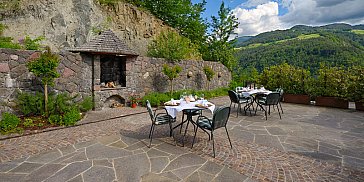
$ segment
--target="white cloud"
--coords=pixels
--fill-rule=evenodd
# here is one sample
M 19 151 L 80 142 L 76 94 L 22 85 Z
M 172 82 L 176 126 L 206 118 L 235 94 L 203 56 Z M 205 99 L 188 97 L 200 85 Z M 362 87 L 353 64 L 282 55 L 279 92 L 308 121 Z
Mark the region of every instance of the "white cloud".
M 364 1 L 362 0 L 304 0 L 306 1 L 298 0 L 285 0 L 288 8 L 288 13 L 281 17 L 280 20 L 285 23 L 293 25 L 296 24 L 319 25 L 338 22 L 342 22 L 346 23 L 355 24 L 363 22 L 364 16 Z
M 280 29 L 286 29 L 299 24 L 315 26 L 333 23 L 364 24 L 364 0 L 249 0 L 234 9 L 233 10 L 233 14 L 237 17 L 240 24 L 236 32 L 238 36 L 247 35 L 255 35 L 264 32 Z M 279 6 L 286 9 L 287 13 L 283 15 L 279 16 Z
M 256 6 L 256 8 L 252 9 L 246 9 L 242 8 L 245 6 L 237 7 L 232 10 L 234 15 L 238 18 L 239 23 L 240 23 L 238 28 L 236 31 L 237 34 L 238 32 L 238 36 L 247 35 L 255 35 L 264 32 L 278 29 L 282 28 L 281 25 L 278 14 L 278 3 L 276 2 L 270 2 Z

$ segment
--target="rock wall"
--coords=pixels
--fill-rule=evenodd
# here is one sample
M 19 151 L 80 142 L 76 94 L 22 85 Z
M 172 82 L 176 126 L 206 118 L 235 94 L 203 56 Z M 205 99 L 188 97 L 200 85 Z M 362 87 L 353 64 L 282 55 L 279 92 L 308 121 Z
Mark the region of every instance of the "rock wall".
M 101 89 L 100 84 L 100 60 L 98 55 L 93 55 L 65 52 L 59 53 L 61 61 L 57 71 L 62 75 L 55 80 L 55 85 L 49 89 L 50 91 L 61 92 L 67 92 L 72 95 L 79 95 L 80 100 L 84 96 L 91 96 L 94 88 L 94 100 L 97 108 L 101 109 L 109 106 L 108 100 L 117 98 L 116 99 L 127 101 L 132 93 L 139 94 L 142 96 L 150 92 L 165 92 L 169 91 L 169 82 L 166 76 L 162 72 L 162 68 L 164 64 L 170 64 L 165 59 L 145 57 L 132 57 L 126 59 L 126 87 Z M 11 111 L 11 107 L 15 106 L 14 100 L 16 97 L 17 90 L 22 91 L 43 91 L 40 81 L 31 73 L 29 73 L 25 63 L 40 54 L 36 51 L 24 51 L 8 49 L 0 49 L 0 111 Z M 176 63 L 183 68 L 179 76 L 174 81 L 174 90 L 187 89 L 191 89 L 200 90 L 207 89 L 207 80 L 203 70 L 204 65 L 212 68 L 216 74 L 210 84 L 210 89 L 228 86 L 231 80 L 231 74 L 225 66 L 217 62 L 184 60 Z
M 4 15 L 0 22 L 8 26 L 4 32 L 4 36 L 13 37 L 15 41 L 22 40 L 27 34 L 32 38 L 44 35 L 45 39 L 42 43 L 51 47 L 55 51 L 59 51 L 66 47 L 75 47 L 83 44 L 95 36 L 95 30 L 111 29 L 118 37 L 126 42 L 128 46 L 136 51 L 141 55 L 146 55 L 147 46 L 151 40 L 163 30 L 170 29 L 170 27 L 166 26 L 163 22 L 152 15 L 149 12 L 137 10 L 139 9 L 127 3 L 120 3 L 113 8 L 99 5 L 96 0 L 22 0 L 20 9 L 10 14 Z

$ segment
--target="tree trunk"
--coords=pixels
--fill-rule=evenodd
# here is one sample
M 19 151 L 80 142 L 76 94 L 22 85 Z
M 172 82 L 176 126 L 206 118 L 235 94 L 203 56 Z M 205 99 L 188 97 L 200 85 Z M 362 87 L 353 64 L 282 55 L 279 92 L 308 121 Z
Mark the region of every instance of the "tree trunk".
M 170 82 L 171 86 L 171 90 L 170 88 L 171 92 L 170 95 L 172 98 L 173 90 L 173 80 L 170 80 L 171 84 Z
M 45 106 L 44 110 L 45 108 L 45 113 L 48 118 L 48 106 L 47 108 L 48 100 L 48 92 L 47 85 L 49 84 L 45 83 L 44 86 L 44 94 L 45 102 Z

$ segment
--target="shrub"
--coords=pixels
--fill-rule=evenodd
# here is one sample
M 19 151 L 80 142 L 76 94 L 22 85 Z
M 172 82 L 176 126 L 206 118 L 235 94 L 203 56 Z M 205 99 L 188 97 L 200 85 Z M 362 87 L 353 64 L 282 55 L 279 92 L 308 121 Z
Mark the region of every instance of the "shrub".
M 86 112 L 90 110 L 94 107 L 94 104 L 92 100 L 92 97 L 88 96 L 84 98 L 82 102 L 79 103 L 79 107 L 80 111 L 85 112 Z
M 71 109 L 74 104 L 72 100 L 73 98 L 68 95 L 68 93 L 61 93 L 56 95 L 53 93 L 52 93 L 49 98 L 48 110 L 50 114 L 63 114 Z
M 24 123 L 22 123 L 24 127 L 32 127 L 36 125 L 34 124 L 32 119 L 28 118 L 27 118 L 22 122 Z
M 15 115 L 11 113 L 4 112 L 2 115 L 2 120 L 0 122 L 0 129 L 1 133 L 7 133 L 16 131 L 18 126 L 20 122 L 20 119 Z
M 313 95 L 316 96 L 338 97 L 344 98 L 347 96 L 348 78 L 349 77 L 347 71 L 341 68 L 337 67 L 329 67 L 321 63 L 319 71 L 318 69 L 317 79 L 313 81 L 312 92 Z
M 165 58 L 173 62 L 185 59 L 186 60 L 202 60 L 201 55 L 198 51 L 197 47 L 187 38 L 180 35 L 176 32 L 170 31 L 166 31 L 168 32 L 162 32 L 148 47 L 148 56 L 161 58 Z
M 169 96 L 165 93 L 151 92 L 153 93 L 150 93 L 143 97 L 142 102 L 143 102 L 143 106 L 145 106 L 146 99 L 147 101 L 148 99 L 151 104 L 151 106 L 159 106 L 165 102 L 169 100 L 170 100 L 170 96 Z
M 350 67 L 349 77 L 349 81 L 348 90 L 350 90 L 350 92 L 348 92 L 348 96 L 349 100 L 358 102 L 364 102 L 364 66 L 355 66 L 351 68 Z
M 79 121 L 81 119 L 80 110 L 76 107 L 72 107 L 70 110 L 65 113 L 63 117 L 63 121 L 64 125 L 68 126 L 75 125 L 77 121 Z
M 283 88 L 285 93 L 296 94 L 307 94 L 308 92 L 308 88 L 310 85 L 310 73 L 309 71 L 302 68 L 295 67 L 285 63 L 282 64 L 277 66 L 272 66 L 268 68 L 264 69 L 258 81 L 261 84 L 266 88 L 270 90 L 274 90 L 277 88 Z
M 23 48 L 27 50 L 40 50 L 42 45 L 39 42 L 45 39 L 43 36 L 39 36 L 34 39 L 31 38 L 27 35 L 23 41 Z
M 57 125 L 61 126 L 59 125 L 64 125 L 63 120 L 62 122 L 62 117 L 61 115 L 53 114 L 54 115 L 50 115 L 48 119 L 48 122 L 53 125 Z
M 34 94 L 32 94 L 24 92 L 19 92 L 16 101 L 18 109 L 19 107 L 20 112 L 26 116 L 33 115 L 43 115 L 44 113 L 44 98 L 42 93 L 38 92 L 37 92 Z

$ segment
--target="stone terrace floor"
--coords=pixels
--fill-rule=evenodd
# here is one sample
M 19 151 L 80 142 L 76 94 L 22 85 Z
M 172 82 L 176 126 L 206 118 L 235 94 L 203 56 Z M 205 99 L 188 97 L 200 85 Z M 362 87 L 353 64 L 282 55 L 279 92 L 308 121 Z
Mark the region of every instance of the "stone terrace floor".
M 0 181 L 141 181 L 364 181 L 364 112 L 302 105 L 282 103 L 284 113 L 280 120 L 277 112 L 273 111 L 266 122 L 263 111 L 258 111 L 256 116 L 242 115 L 236 116 L 236 108 L 232 108 L 228 126 L 229 133 L 232 140 L 233 149 L 230 148 L 224 128 L 217 130 L 215 136 L 216 158 L 212 158 L 212 143 L 208 141 L 208 136 L 199 130 L 196 143 L 191 150 L 191 145 L 193 134 L 192 127 L 189 127 L 185 147 L 181 146 L 181 135 L 176 130 L 174 134 L 176 142 L 168 135 L 168 126 L 157 126 L 155 131 L 152 148 L 147 148 L 150 125 L 150 119 L 145 108 L 140 107 L 135 109 L 128 108 L 106 109 L 99 111 L 89 112 L 81 122 L 83 125 L 26 136 L 8 139 L 0 139 Z M 221 97 L 211 100 L 217 105 L 226 105 L 230 103 L 228 97 Z M 203 113 L 209 115 L 208 110 Z

